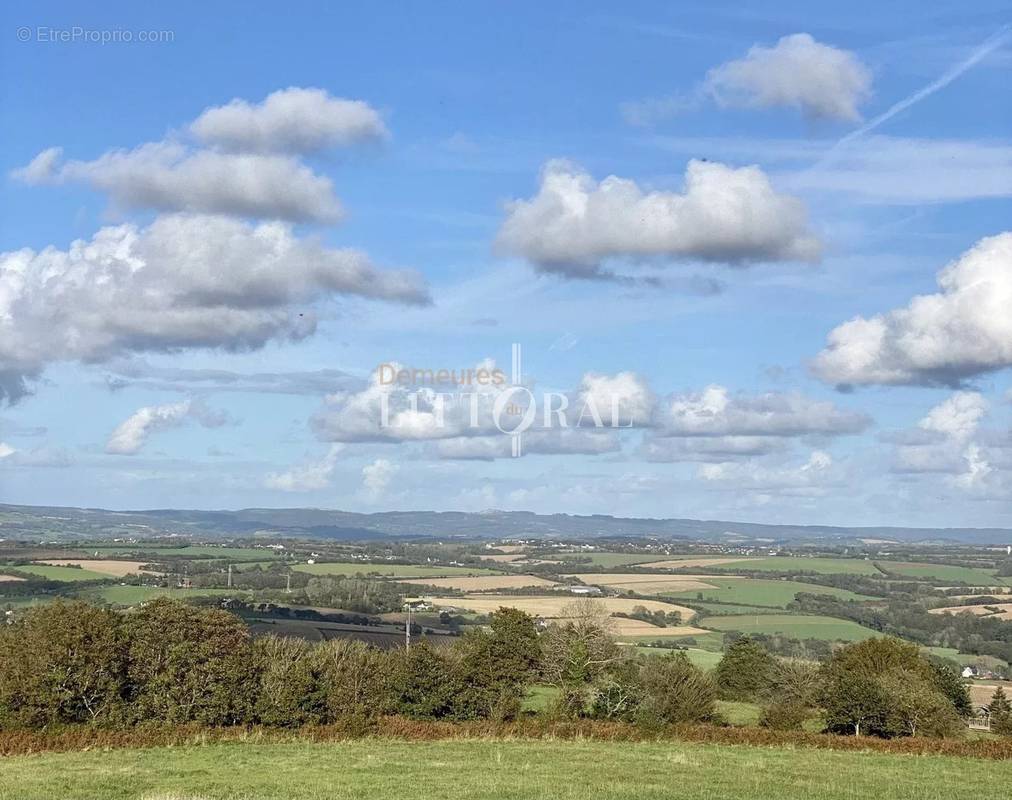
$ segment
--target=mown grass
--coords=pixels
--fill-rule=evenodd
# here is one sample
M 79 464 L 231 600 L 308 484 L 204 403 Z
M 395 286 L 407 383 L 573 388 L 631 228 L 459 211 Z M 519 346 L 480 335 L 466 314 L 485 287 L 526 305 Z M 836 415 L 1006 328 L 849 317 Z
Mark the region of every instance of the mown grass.
M 708 577 L 702 580 L 713 585 L 717 588 L 689 590 L 680 592 L 665 592 L 664 596 L 676 599 L 696 599 L 713 600 L 744 605 L 773 606 L 784 607 L 793 600 L 796 594 L 800 592 L 831 595 L 838 598 L 848 600 L 862 600 L 870 598 L 847 590 L 792 581 L 785 581 L 761 579 Z
M 738 631 L 745 633 L 780 634 L 799 639 L 809 639 L 858 641 L 880 635 L 874 631 L 863 627 L 852 621 L 814 615 L 743 615 L 736 616 L 709 617 L 702 624 L 720 631 Z
M 720 564 L 719 568 L 753 571 L 798 572 L 811 572 L 823 574 L 841 574 L 882 575 L 872 562 L 861 559 L 821 557 L 786 556 L 775 556 L 755 559 L 744 559 L 739 562 Z
M 901 800 L 953 800 L 999 796 L 1012 782 L 1012 762 L 872 753 L 661 742 L 539 741 L 491 740 L 418 742 L 368 740 L 333 743 L 214 744 L 205 746 L 81 752 L 4 758 L 0 775 L 0 800 L 196 800 L 337 800 L 366 797 L 388 800 L 521 800 L 652 799 L 737 798 L 771 800 L 828 800 L 879 797 Z
M 291 566 L 294 570 L 315 575 L 340 575 L 349 576 L 357 574 L 377 574 L 382 576 L 411 578 L 420 577 L 438 577 L 496 575 L 501 575 L 503 572 L 488 569 L 467 567 L 411 565 L 355 562 L 336 562 L 332 563 L 300 564 Z
M 96 580 L 109 580 L 111 575 L 80 568 L 60 566 L 30 564 L 11 568 L 20 572 L 33 574 L 48 580 L 64 582 L 72 582 Z

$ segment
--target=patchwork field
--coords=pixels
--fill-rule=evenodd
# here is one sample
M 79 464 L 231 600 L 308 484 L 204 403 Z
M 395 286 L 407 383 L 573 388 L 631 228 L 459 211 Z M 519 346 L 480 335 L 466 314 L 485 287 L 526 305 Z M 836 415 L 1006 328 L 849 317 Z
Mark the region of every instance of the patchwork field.
M 996 577 L 992 571 L 952 565 L 904 562 L 897 562 L 881 561 L 881 567 L 891 572 L 917 578 L 933 578 L 941 580 L 947 580 L 977 586 L 1007 583 L 1004 579 Z
M 377 574 L 382 576 L 411 578 L 426 577 L 476 576 L 499 575 L 503 573 L 489 569 L 451 566 L 445 567 L 355 562 L 335 562 L 333 563 L 297 564 L 292 566 L 293 570 L 316 575 L 338 575 L 351 576 L 357 574 Z
M 692 800 L 733 797 L 743 800 L 851 800 L 864 797 L 887 797 L 891 800 L 970 800 L 999 796 L 1012 781 L 1012 762 L 935 756 L 919 757 L 809 749 L 690 744 L 678 742 L 629 743 L 581 741 L 467 741 L 410 742 L 376 740 L 334 743 L 215 744 L 200 746 L 44 754 L 6 758 L 0 776 L 1 800 L 141 800 L 324 800 L 350 800 L 365 797 L 405 800 L 457 799 L 462 800 L 663 800 L 675 797 Z
M 556 586 L 554 582 L 546 579 L 533 576 L 519 575 L 491 575 L 487 576 L 443 578 L 418 578 L 404 579 L 402 583 L 434 586 L 439 588 L 478 592 L 489 590 Z
M 106 579 L 110 578 L 110 574 L 105 574 L 95 571 L 64 566 L 52 566 L 44 564 L 31 564 L 15 567 L 19 572 L 30 573 L 51 581 L 72 582 Z
M 743 633 L 780 634 L 793 638 L 802 639 L 810 638 L 831 641 L 839 640 L 850 641 L 857 641 L 881 635 L 850 621 L 812 615 L 744 615 L 736 616 L 707 617 L 705 624 L 709 627 L 719 631 L 739 631 Z
M 669 560 L 651 562 L 645 565 L 651 569 L 678 569 L 704 567 L 733 564 L 737 565 L 754 559 L 738 557 L 700 557 L 686 556 L 684 557 L 673 557 Z
M 571 573 L 566 577 L 574 577 L 589 585 L 611 588 L 620 591 L 631 591 L 643 594 L 657 594 L 666 592 L 700 590 L 714 587 L 712 576 L 700 575 L 668 575 L 613 573 Z M 744 576 L 730 578 L 730 580 L 747 580 Z
M 496 563 L 508 563 L 517 561 L 524 558 L 523 554 L 494 554 L 492 555 L 479 555 L 478 558 L 484 561 Z
M 612 567 L 647 564 L 669 560 L 673 557 L 666 555 L 656 555 L 652 556 L 643 554 L 614 553 L 601 552 L 597 553 L 592 552 L 588 553 L 560 553 L 559 556 L 564 562 L 578 558 L 583 559 L 589 559 L 589 563 L 594 566 L 605 567 Z
M 969 613 L 979 616 L 987 616 L 1005 620 L 1012 620 L 1012 603 L 998 603 L 998 604 L 959 606 L 931 609 L 929 613 L 936 614 L 950 613 L 952 614 Z M 996 614 L 994 609 L 1000 609 Z
M 799 592 L 830 595 L 847 600 L 864 600 L 869 598 L 846 590 L 791 581 L 719 577 L 703 578 L 698 578 L 710 584 L 711 588 L 662 592 L 666 595 L 681 599 L 698 598 L 701 593 L 702 599 L 736 604 L 786 607 Z
M 47 560 L 37 562 L 38 564 L 56 566 L 72 566 L 109 576 L 121 577 L 131 574 L 159 574 L 152 572 L 146 572 L 141 568 L 149 562 L 139 561 L 66 559 L 68 560 Z
M 568 608 L 576 599 L 569 595 L 549 596 L 495 595 L 478 594 L 462 597 L 426 598 L 439 607 L 461 609 L 483 614 L 491 613 L 502 607 L 516 608 L 535 616 L 547 619 L 565 619 Z M 624 637 L 649 636 L 681 636 L 705 634 L 705 630 L 686 625 L 661 627 L 639 620 L 612 618 L 613 628 L 616 635 Z M 634 600 L 626 598 L 593 598 L 611 613 L 631 613 L 636 606 L 645 606 L 651 611 L 679 612 L 685 622 L 696 616 L 694 610 L 681 606 L 649 600 Z
M 881 574 L 871 561 L 859 559 L 792 556 L 773 556 L 764 558 L 744 559 L 726 563 L 721 566 L 738 569 L 784 572 L 803 571 L 825 574 L 852 574 L 877 575 Z
M 112 605 L 128 607 L 160 597 L 168 597 L 172 599 L 186 600 L 198 597 L 221 596 L 242 597 L 250 593 L 234 589 L 180 589 L 176 588 L 121 585 L 98 587 L 84 590 L 78 593 L 79 597 L 93 602 L 108 603 Z

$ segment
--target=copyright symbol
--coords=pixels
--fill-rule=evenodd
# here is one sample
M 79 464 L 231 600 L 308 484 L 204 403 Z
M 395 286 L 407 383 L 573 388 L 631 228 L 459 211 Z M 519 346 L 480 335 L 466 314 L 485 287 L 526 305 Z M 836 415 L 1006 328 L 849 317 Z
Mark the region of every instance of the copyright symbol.
M 18 41 L 25 42 L 29 41 L 32 37 L 32 30 L 28 27 L 19 27 L 16 32 L 16 34 Z

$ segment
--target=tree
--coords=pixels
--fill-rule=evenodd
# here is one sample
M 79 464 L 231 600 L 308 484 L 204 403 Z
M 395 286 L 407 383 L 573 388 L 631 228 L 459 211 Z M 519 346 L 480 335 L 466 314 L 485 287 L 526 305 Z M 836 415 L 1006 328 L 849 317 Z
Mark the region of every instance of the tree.
M 445 658 L 427 643 L 423 642 L 413 646 L 409 651 L 399 651 L 400 662 L 395 681 L 396 710 L 408 717 L 426 719 L 438 719 L 453 715 L 455 697 L 459 688 L 453 679 L 454 675 Z
M 823 700 L 825 709 L 827 730 L 838 733 L 851 733 L 856 736 L 864 734 L 884 735 L 887 730 L 886 720 L 888 712 L 888 696 L 875 679 L 856 672 L 843 671 L 835 674 L 826 689 Z
M 258 683 L 258 690 L 254 710 L 257 721 L 264 725 L 279 726 L 295 726 L 321 722 L 327 717 L 326 688 L 322 676 L 324 664 L 320 651 L 302 639 L 267 636 L 256 640 L 253 647 Z
M 1008 699 L 1002 687 L 998 686 L 991 698 L 989 708 L 992 732 L 1004 736 L 1012 736 L 1012 704 Z
M 763 648 L 748 637 L 742 637 L 729 645 L 714 671 L 713 677 L 722 699 L 738 701 L 753 701 L 768 691 L 776 668 L 776 660 Z
M 714 682 L 691 662 L 683 651 L 664 656 L 645 659 L 640 675 L 644 696 L 640 705 L 638 716 L 642 721 L 653 724 L 666 724 L 713 721 L 717 718 L 716 707 L 717 692 Z
M 810 662 L 795 660 L 779 660 L 774 667 L 766 693 L 766 700 L 759 722 L 761 726 L 779 730 L 799 730 L 810 714 L 810 709 L 817 703 L 821 686 L 819 667 Z
M 341 637 L 318 645 L 328 719 L 368 719 L 396 711 L 398 699 L 394 696 L 402 675 L 398 669 L 404 665 L 401 653 L 391 654 L 356 640 Z
M 622 658 L 621 650 L 611 636 L 611 622 L 604 604 L 591 600 L 579 600 L 563 608 L 564 621 L 554 623 L 542 637 L 543 660 L 542 673 L 546 681 L 561 690 L 557 711 L 569 716 L 578 716 L 586 712 L 593 693 L 593 685 L 609 666 Z
M 541 652 L 536 626 L 531 616 L 519 610 L 503 607 L 489 616 L 489 629 L 470 632 L 459 643 L 455 650 L 455 670 L 459 679 L 460 689 L 455 698 L 455 715 L 461 718 L 493 718 L 501 720 L 515 718 L 519 711 L 527 685 L 541 663 Z
M 29 610 L 18 623 L 0 626 L 0 720 L 27 726 L 77 722 L 96 723 L 117 721 L 123 715 L 126 689 L 125 639 L 121 617 L 116 613 L 81 602 L 66 603 L 58 601 L 50 605 Z
M 632 659 L 627 659 L 611 664 L 597 679 L 594 686 L 590 714 L 596 718 L 618 720 L 633 720 L 638 713 L 645 694 L 642 677 L 642 664 Z
M 225 611 L 195 608 L 174 600 L 156 599 L 127 617 L 125 628 L 128 636 L 127 669 L 131 695 L 131 710 L 139 720 L 159 720 L 171 722 L 198 722 L 211 725 L 225 725 L 243 723 L 252 715 L 255 697 L 249 688 L 255 684 L 255 666 L 248 628 L 240 619 Z
M 964 730 L 960 718 L 951 701 L 930 682 L 918 674 L 902 670 L 896 670 L 882 679 L 881 683 L 889 698 L 889 706 L 886 718 L 886 728 L 891 735 L 927 736 L 943 738 L 960 734 Z

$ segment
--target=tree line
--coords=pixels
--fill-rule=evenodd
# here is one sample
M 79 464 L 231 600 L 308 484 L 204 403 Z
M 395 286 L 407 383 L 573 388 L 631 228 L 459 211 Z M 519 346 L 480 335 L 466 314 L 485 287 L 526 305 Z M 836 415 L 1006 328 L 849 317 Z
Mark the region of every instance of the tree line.
M 283 727 L 371 720 L 391 714 L 417 719 L 509 721 L 522 714 L 522 701 L 534 684 L 553 686 L 550 714 L 565 718 L 596 718 L 656 727 L 686 722 L 722 724 L 717 700 L 744 700 L 761 704 L 764 727 L 797 730 L 819 713 L 825 717 L 827 730 L 842 734 L 882 736 L 954 736 L 964 728 L 961 717 L 970 711 L 966 688 L 951 670 L 922 658 L 916 646 L 893 639 L 876 639 L 839 649 L 825 665 L 775 658 L 748 637 L 734 641 L 713 673 L 703 673 L 680 651 L 664 656 L 634 656 L 614 642 L 608 617 L 594 601 L 577 601 L 563 619 L 541 631 L 531 616 L 506 607 L 488 616 L 488 625 L 456 638 L 450 646 L 437 649 L 424 643 L 388 652 L 348 638 L 315 643 L 290 638 L 252 637 L 242 621 L 228 612 L 159 599 L 126 614 L 80 602 L 58 603 L 29 610 L 12 624 L 0 626 L 0 727 L 34 729 L 71 724 L 117 727 L 149 723 L 196 723 L 211 726 L 258 725 Z M 999 732 L 1012 715 L 999 698 L 992 717 Z

